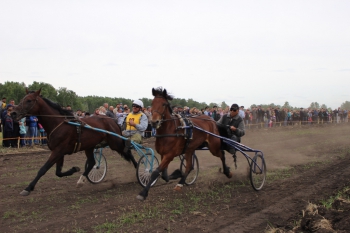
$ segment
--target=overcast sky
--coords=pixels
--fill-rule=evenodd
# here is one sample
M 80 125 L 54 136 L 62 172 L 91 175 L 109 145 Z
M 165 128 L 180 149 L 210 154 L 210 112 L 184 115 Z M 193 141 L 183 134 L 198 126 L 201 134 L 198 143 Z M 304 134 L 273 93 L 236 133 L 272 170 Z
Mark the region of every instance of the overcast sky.
M 133 1 L 73 1 L 43 1 L 11 1 L 0 0 L 0 82 L 10 81 L 23 82 L 28 85 L 34 81 L 50 83 L 56 88 L 65 87 L 76 92 L 80 96 L 92 95 L 135 99 L 144 97 L 152 99 L 151 88 L 160 86 L 164 87 L 177 98 L 193 99 L 200 102 L 217 103 L 224 101 L 229 104 L 236 103 L 247 106 L 254 104 L 276 104 L 283 105 L 286 100 L 294 107 L 308 107 L 312 101 L 335 109 L 350 98 L 350 1 L 323 0 L 311 1 L 245 1 L 193 1 L 189 0 Z

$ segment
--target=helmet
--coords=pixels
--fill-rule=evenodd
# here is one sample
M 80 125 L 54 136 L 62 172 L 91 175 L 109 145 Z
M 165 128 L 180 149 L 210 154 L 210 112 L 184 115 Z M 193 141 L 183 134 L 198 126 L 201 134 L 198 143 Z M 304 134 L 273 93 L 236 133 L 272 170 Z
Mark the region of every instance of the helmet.
M 142 109 L 144 107 L 143 102 L 140 100 L 135 100 L 134 99 L 133 104 L 135 104 L 141 107 Z

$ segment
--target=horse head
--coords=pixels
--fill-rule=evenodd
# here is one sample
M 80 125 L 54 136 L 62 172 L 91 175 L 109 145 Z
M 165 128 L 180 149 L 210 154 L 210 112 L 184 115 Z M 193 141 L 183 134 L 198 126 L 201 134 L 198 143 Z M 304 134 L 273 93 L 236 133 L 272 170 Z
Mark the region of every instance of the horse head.
M 152 88 L 152 94 L 154 98 L 152 102 L 152 115 L 151 124 L 153 128 L 159 128 L 166 114 L 171 114 L 172 111 L 170 105 L 168 101 L 173 99 L 173 96 L 169 95 L 165 88 L 164 90 L 160 87 L 156 88 Z
M 26 87 L 26 91 L 27 95 L 21 100 L 20 101 L 18 105 L 16 106 L 11 114 L 12 118 L 18 120 L 24 117 L 29 114 L 39 111 L 40 107 L 37 103 L 40 96 L 41 88 L 37 91 L 31 91 L 30 93 Z

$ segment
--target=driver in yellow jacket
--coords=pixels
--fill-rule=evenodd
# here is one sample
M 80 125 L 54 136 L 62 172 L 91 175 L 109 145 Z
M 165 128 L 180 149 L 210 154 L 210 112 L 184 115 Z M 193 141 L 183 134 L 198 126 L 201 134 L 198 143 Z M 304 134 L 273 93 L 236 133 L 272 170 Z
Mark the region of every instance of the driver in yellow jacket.
M 132 106 L 132 112 L 129 113 L 126 118 L 124 124 L 124 129 L 121 134 L 125 137 L 130 137 L 130 139 L 137 143 L 142 143 L 142 136 L 144 135 L 144 131 L 147 129 L 148 125 L 148 119 L 146 115 L 142 112 L 143 104 L 144 103 L 140 100 L 134 100 Z

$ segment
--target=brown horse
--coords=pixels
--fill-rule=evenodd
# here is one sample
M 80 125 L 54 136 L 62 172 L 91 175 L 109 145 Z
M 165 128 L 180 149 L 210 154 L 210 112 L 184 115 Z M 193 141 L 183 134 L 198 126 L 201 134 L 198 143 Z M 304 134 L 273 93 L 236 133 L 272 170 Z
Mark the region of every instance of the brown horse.
M 147 198 L 150 187 L 154 180 L 162 173 L 162 178 L 167 181 L 179 177 L 178 175 L 179 171 L 175 171 L 171 176 L 167 177 L 167 169 L 170 162 L 177 156 L 184 153 L 186 161 L 186 168 L 185 173 L 180 175 L 181 179 L 174 189 L 177 190 L 181 190 L 185 182 L 187 176 L 190 172 L 192 168 L 192 156 L 196 149 L 200 147 L 204 143 L 206 143 L 211 153 L 215 156 L 219 157 L 222 161 L 224 174 L 229 178 L 233 176 L 225 162 L 225 155 L 223 150 L 221 150 L 221 139 L 211 135 L 192 127 L 188 129 L 192 135 L 192 139 L 185 139 L 186 131 L 180 127 L 181 123 L 179 118 L 172 115 L 172 110 L 168 101 L 173 99 L 172 95 L 168 95 L 166 89 L 159 88 L 155 89 L 153 87 L 152 92 L 154 98 L 152 102 L 152 126 L 157 128 L 155 146 L 156 150 L 161 156 L 161 162 L 158 168 L 151 174 L 151 179 L 145 188 L 141 191 L 137 197 L 140 200 L 144 200 Z M 208 116 L 204 115 L 192 117 L 187 117 L 190 121 L 191 124 L 214 134 L 219 135 L 219 132 L 215 121 Z
M 51 155 L 47 161 L 38 172 L 35 178 L 20 194 L 24 196 L 30 195 L 39 179 L 56 163 L 56 175 L 59 177 L 69 176 L 76 172 L 80 171 L 79 167 L 74 167 L 64 173 L 62 170 L 65 155 L 84 150 L 87 158 L 87 166 L 83 174 L 76 185 L 80 186 L 86 181 L 86 177 L 89 173 L 95 164 L 95 161 L 93 153 L 95 146 L 101 142 L 106 142 L 112 150 L 117 151 L 124 158 L 128 161 L 133 163 L 136 168 L 137 163 L 131 153 L 124 152 L 124 142 L 121 138 L 105 133 L 95 131 L 85 128 L 68 124 L 67 121 L 72 120 L 78 121 L 82 124 L 87 124 L 92 127 L 106 130 L 121 135 L 121 130 L 118 124 L 111 118 L 104 116 L 94 116 L 86 118 L 76 119 L 71 111 L 62 109 L 58 104 L 54 103 L 47 99 L 40 96 L 41 89 L 35 92 L 28 92 L 26 89 L 27 94 L 20 102 L 12 113 L 12 118 L 20 119 L 25 116 L 32 115 L 36 116 L 47 133 L 48 146 L 51 151 Z

